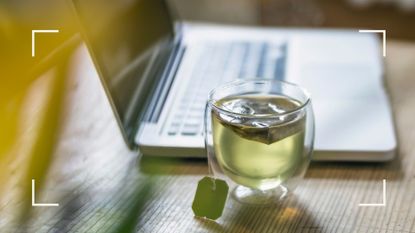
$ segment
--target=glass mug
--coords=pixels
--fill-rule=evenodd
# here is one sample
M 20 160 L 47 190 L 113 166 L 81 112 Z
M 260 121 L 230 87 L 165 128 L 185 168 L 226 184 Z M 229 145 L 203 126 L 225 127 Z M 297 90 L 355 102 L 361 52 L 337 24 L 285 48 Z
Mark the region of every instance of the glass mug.
M 276 80 L 260 79 L 253 79 L 249 80 L 239 80 L 224 84 L 212 90 L 209 95 L 205 111 L 205 143 L 210 169 L 214 176 L 227 180 L 234 188 L 232 193 L 234 198 L 242 203 L 257 204 L 265 204 L 273 202 L 277 202 L 287 195 L 289 190 L 295 188 L 297 181 L 303 177 L 311 158 L 314 140 L 314 120 L 311 99 L 305 90 L 298 86 L 290 83 Z

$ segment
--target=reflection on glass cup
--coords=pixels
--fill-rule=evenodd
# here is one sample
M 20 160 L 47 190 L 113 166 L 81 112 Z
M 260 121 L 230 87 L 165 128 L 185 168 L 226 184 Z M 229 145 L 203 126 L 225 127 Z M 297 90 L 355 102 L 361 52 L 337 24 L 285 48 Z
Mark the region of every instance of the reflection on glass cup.
M 288 190 L 295 187 L 295 180 L 303 176 L 309 163 L 313 148 L 314 134 L 314 121 L 310 97 L 301 87 L 289 83 L 275 80 L 254 79 L 230 82 L 211 91 L 205 111 L 205 140 L 209 163 L 215 175 L 225 177 L 238 185 L 233 192 L 233 196 L 238 200 L 245 203 L 263 204 L 278 200 L 287 195 Z

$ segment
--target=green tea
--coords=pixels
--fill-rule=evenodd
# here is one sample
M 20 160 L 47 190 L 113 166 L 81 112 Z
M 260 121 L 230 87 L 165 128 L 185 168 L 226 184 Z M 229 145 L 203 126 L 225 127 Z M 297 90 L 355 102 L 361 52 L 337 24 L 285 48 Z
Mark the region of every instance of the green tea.
M 213 104 L 217 107 L 212 109 L 213 138 L 215 151 L 218 162 L 225 174 L 238 184 L 257 189 L 266 190 L 276 187 L 289 178 L 295 175 L 305 160 L 304 152 L 305 110 L 299 109 L 300 105 L 299 101 L 282 96 L 272 95 L 266 96 L 250 95 L 248 96 L 234 96 L 222 99 Z

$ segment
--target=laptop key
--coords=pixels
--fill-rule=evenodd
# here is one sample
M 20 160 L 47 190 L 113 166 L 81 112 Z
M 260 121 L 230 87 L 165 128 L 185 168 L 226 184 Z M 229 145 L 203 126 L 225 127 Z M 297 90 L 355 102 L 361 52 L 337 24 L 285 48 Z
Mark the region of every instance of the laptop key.
M 175 131 L 168 131 L 168 135 L 171 136 L 173 136 L 177 134 L 177 132 Z
M 182 131 L 181 135 L 182 134 L 184 136 L 193 136 L 197 134 L 197 131 Z
M 168 133 L 168 135 L 172 136 L 177 134 L 179 130 L 179 127 L 170 127 L 167 133 Z
M 275 61 L 275 63 L 274 78 L 280 80 L 284 80 L 285 78 L 286 61 L 287 45 L 285 44 L 281 46 L 280 45 L 278 55 Z
M 258 76 L 256 77 L 263 77 L 265 69 L 267 53 L 268 53 L 268 44 L 266 43 L 265 42 L 262 46 L 260 54 L 260 58 L 258 66 L 256 75 Z
M 242 57 L 243 60 L 242 60 L 238 77 L 241 78 L 245 78 L 245 71 L 246 63 L 248 62 L 249 48 L 249 44 L 248 42 L 244 42 L 242 43 L 243 51 L 244 51 Z
M 198 124 L 191 124 L 185 123 L 182 130 L 181 134 L 187 136 L 196 135 L 199 131 L 200 125 Z

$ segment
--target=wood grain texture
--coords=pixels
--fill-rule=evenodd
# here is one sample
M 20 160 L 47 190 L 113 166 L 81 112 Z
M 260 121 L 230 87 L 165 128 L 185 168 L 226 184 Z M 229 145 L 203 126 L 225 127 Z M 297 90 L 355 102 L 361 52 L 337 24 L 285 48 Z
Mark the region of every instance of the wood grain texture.
M 279 206 L 263 207 L 253 207 L 242 205 L 229 198 L 223 216 L 215 222 L 194 217 L 191 208 L 193 198 L 198 180 L 208 173 L 206 160 L 182 159 L 164 159 L 144 157 L 128 150 L 122 139 L 114 118 L 97 77 L 93 72 L 73 73 L 67 83 L 62 125 L 52 165 L 48 171 L 48 178 L 39 197 L 39 201 L 60 202 L 60 208 L 39 208 L 32 210 L 31 219 L 27 227 L 19 231 L 40 232 L 126 232 L 128 228 L 138 232 L 279 232 L 389 232 L 406 233 L 415 232 L 415 79 L 415 44 L 399 42 L 389 42 L 386 63 L 386 87 L 389 93 L 395 117 L 399 146 L 399 154 L 394 161 L 387 163 L 312 163 L 293 195 Z M 359 207 L 358 203 L 382 202 L 382 179 L 387 179 L 387 207 Z M 85 63 L 82 69 L 89 70 L 91 64 Z

